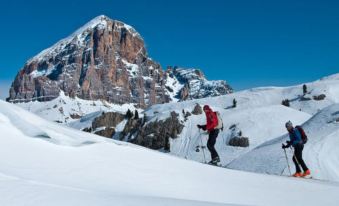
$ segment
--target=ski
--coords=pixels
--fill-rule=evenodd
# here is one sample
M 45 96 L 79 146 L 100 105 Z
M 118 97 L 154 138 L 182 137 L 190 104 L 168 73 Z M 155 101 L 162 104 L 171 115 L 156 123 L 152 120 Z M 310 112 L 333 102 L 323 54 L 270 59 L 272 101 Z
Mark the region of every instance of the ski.
M 308 179 L 312 179 L 314 178 L 310 175 L 305 176 L 301 177 L 301 178 Z
M 217 167 L 225 168 L 226 166 L 219 163 L 215 164 L 207 163 L 202 163 L 204 164 Z

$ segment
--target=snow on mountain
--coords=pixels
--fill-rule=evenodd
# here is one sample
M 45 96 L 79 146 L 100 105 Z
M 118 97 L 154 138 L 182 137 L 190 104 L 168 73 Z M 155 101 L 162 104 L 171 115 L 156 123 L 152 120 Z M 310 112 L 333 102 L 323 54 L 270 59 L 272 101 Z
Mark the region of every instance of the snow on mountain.
M 128 104 L 118 105 L 99 100 L 93 101 L 84 100 L 79 98 L 71 98 L 67 96 L 61 91 L 59 97 L 55 99 L 50 101 L 44 102 L 35 101 L 26 103 L 17 103 L 17 105 L 46 119 L 50 121 L 56 122 L 64 124 L 70 124 L 74 122 L 79 121 L 84 122 L 86 119 L 86 125 L 92 123 L 88 120 L 96 118 L 98 116 L 103 112 L 117 112 L 125 114 L 128 109 L 133 111 L 137 108 L 132 104 Z
M 334 104 L 322 110 L 305 123 L 303 127 L 309 138 L 304 150 L 304 159 L 313 173 L 312 176 L 319 179 L 335 181 L 339 181 L 339 172 L 335 165 L 339 165 L 339 151 L 337 147 L 339 143 L 339 104 Z M 288 175 L 287 163 L 281 146 L 282 143 L 289 139 L 287 134 L 267 142 L 259 146 L 252 151 L 242 156 L 231 163 L 228 167 L 230 168 L 263 173 L 275 174 L 279 175 L 283 174 Z M 293 172 L 294 170 L 294 165 L 291 159 L 293 154 L 292 151 L 288 151 L 289 159 Z
M 288 197 L 288 205 L 337 205 L 339 188 L 339 184 L 333 183 L 256 174 L 219 168 L 181 159 L 126 143 L 120 142 L 71 129 L 42 119 L 14 105 L 0 101 L 0 130 L 2 131 L 0 149 L 0 205 L 20 205 L 34 206 L 45 205 L 83 205 L 87 206 L 96 205 L 129 205 L 183 205 L 187 206 L 206 205 L 287 205 L 281 197 Z
M 197 69 L 188 69 L 177 67 L 169 67 L 166 72 L 166 86 L 167 92 L 170 97 L 172 101 L 176 102 L 185 100 L 198 99 L 209 97 L 219 96 L 231 93 L 234 91 L 226 82 L 221 80 L 217 81 L 211 81 L 207 80 L 201 70 Z
M 107 26 L 107 22 L 112 20 L 105 15 L 101 15 L 96 17 L 87 23 L 77 30 L 72 34 L 65 38 L 59 41 L 51 47 L 44 50 L 37 55 L 30 59 L 28 62 L 39 61 L 40 61 L 45 58 L 47 58 L 51 56 L 55 56 L 64 50 L 67 45 L 71 43 L 73 43 L 77 44 L 81 46 L 85 46 L 84 43 L 89 32 L 97 27 L 103 29 Z M 119 26 L 116 28 L 119 29 L 123 28 L 127 30 L 135 36 L 142 38 L 140 34 L 132 27 L 131 26 L 119 21 L 114 21 L 119 22 Z

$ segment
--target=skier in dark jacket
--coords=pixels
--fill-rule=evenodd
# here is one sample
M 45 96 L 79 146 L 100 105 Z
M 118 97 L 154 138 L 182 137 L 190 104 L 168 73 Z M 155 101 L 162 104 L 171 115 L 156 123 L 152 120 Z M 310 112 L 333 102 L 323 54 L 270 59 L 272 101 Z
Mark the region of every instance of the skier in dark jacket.
M 304 177 L 310 175 L 310 171 L 306 165 L 302 157 L 302 152 L 304 147 L 304 143 L 302 139 L 302 135 L 299 129 L 294 127 L 291 121 L 288 121 L 285 125 L 289 133 L 290 141 L 289 140 L 285 146 L 283 143 L 282 148 L 284 149 L 289 148 L 291 145 L 294 149 L 294 153 L 293 158 L 292 158 L 296 168 L 296 173 L 292 176 L 297 177 Z M 301 171 L 300 166 L 301 166 L 304 172 L 305 173 L 301 173 Z
M 207 142 L 207 146 L 211 154 L 211 159 L 212 159 L 209 163 L 209 164 L 213 164 L 215 165 L 220 162 L 220 159 L 218 154 L 215 148 L 216 139 L 219 133 L 219 129 L 216 129 L 216 128 L 218 124 L 218 119 L 216 113 L 212 111 L 212 109 L 207 105 L 206 104 L 203 108 L 204 111 L 206 116 L 206 121 L 207 121 L 206 125 L 198 125 L 196 126 L 200 129 L 207 130 L 209 134 L 209 137 Z

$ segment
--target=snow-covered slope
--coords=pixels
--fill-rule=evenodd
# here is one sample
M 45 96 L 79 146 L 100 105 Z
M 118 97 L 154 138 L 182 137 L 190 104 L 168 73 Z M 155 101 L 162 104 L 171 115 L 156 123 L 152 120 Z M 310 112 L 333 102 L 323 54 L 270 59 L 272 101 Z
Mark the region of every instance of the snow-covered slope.
M 98 100 L 94 101 L 84 100 L 76 97 L 72 98 L 66 96 L 61 91 L 59 97 L 55 99 L 50 101 L 44 102 L 35 101 L 26 103 L 17 103 L 17 105 L 46 119 L 50 121 L 66 124 L 72 124 L 73 122 L 77 122 L 83 117 L 88 119 L 90 116 L 92 120 L 103 112 L 111 111 L 120 113 L 125 114 L 128 109 L 132 110 L 132 111 L 136 109 L 133 104 L 127 104 L 119 105 L 113 104 L 103 101 Z M 92 122 L 86 121 L 90 124 Z
M 196 104 L 204 105 L 208 104 L 215 110 L 220 112 L 222 116 L 225 128 L 219 135 L 216 146 L 223 164 L 227 164 L 239 157 L 251 151 L 262 143 L 276 138 L 285 134 L 286 130 L 284 124 L 289 120 L 298 125 L 302 124 L 323 108 L 339 102 L 339 78 L 334 75 L 311 83 L 306 83 L 308 91 L 306 95 L 303 95 L 303 85 L 299 85 L 288 87 L 269 87 L 257 88 L 233 93 L 228 95 L 176 103 L 171 103 L 160 105 L 155 105 L 144 112 L 151 121 L 167 118 L 172 110 L 178 113 L 185 127 L 183 131 L 177 139 L 171 140 L 171 153 L 184 158 L 191 159 L 201 162 L 205 161 L 201 150 L 196 153 L 196 146 L 206 145 L 207 138 L 207 134 L 200 134 L 196 125 L 205 123 L 205 115 L 192 115 L 188 117 L 186 122 L 182 111 L 191 112 Z M 229 129 L 232 125 L 236 125 L 237 129 L 242 131 L 242 136 L 249 138 L 250 146 L 246 148 L 231 147 L 226 145 L 234 132 Z M 281 106 L 283 99 L 289 99 L 290 103 L 290 107 Z M 313 96 L 318 96 L 323 94 L 326 96 L 324 100 L 315 100 Z M 232 102 L 235 98 L 237 102 L 237 107 L 232 109 Z M 206 148 L 207 161 L 210 160 L 209 153 Z M 321 124 L 314 128 L 323 127 Z M 204 142 L 201 143 L 201 137 Z
M 312 115 L 279 105 L 271 105 L 273 106 L 255 107 L 244 109 L 226 109 L 214 106 L 212 106 L 212 110 L 219 111 L 222 117 L 224 126 L 224 130 L 220 132 L 216 144 L 216 148 L 221 158 L 222 165 L 225 165 L 241 155 L 252 150 L 252 149 L 261 144 L 285 133 L 284 123 L 288 120 L 301 124 L 310 118 Z M 171 153 L 177 156 L 202 162 L 205 162 L 202 150 L 196 153 L 196 148 L 202 146 L 206 146 L 208 135 L 196 127 L 197 124 L 206 124 L 206 119 L 205 114 L 188 116 L 187 121 L 185 121 L 181 111 L 184 110 L 189 112 L 193 110 L 194 104 L 188 105 L 190 103 L 184 103 L 182 104 L 178 104 L 175 108 L 171 108 L 169 111 L 173 110 L 182 115 L 181 116 L 182 122 L 185 126 L 183 131 L 178 138 L 171 141 Z M 242 135 L 249 138 L 250 143 L 249 147 L 243 148 L 228 146 L 228 142 L 232 136 L 233 132 L 230 128 L 235 124 L 237 128 L 242 131 Z M 156 114 L 150 121 L 157 119 L 163 119 L 167 117 L 166 113 L 164 108 L 159 106 L 164 111 L 160 114 L 162 115 Z M 151 109 L 145 112 L 149 118 L 156 110 Z M 218 101 L 211 101 L 212 105 L 222 105 L 222 102 Z M 209 153 L 206 148 L 207 160 L 208 162 L 210 158 Z
M 42 119 L 16 106 L 0 101 L 0 128 L 1 132 L 0 157 L 0 205 L 23 205 L 27 206 L 52 205 L 191 205 L 286 205 L 286 201 L 282 201 L 282 196 L 288 197 L 288 205 L 336 205 L 339 200 L 338 194 L 339 190 L 339 184 L 255 174 L 219 168 L 177 158 L 133 145 L 99 137 L 64 127 Z
M 339 164 L 339 151 L 338 147 L 339 143 L 339 104 L 334 104 L 322 110 L 303 125 L 309 140 L 305 146 L 304 153 L 304 160 L 309 167 L 313 174 L 313 177 L 324 180 L 339 181 L 339 171 L 337 167 Z M 282 174 L 288 175 L 287 163 L 282 149 L 281 148 L 281 144 L 288 140 L 288 135 L 286 135 L 265 143 L 259 146 L 252 151 L 232 162 L 228 167 L 230 168 L 256 172 L 281 175 Z M 293 172 L 294 170 L 294 165 L 291 160 L 292 156 L 292 151 L 289 151 L 289 162 L 292 167 Z

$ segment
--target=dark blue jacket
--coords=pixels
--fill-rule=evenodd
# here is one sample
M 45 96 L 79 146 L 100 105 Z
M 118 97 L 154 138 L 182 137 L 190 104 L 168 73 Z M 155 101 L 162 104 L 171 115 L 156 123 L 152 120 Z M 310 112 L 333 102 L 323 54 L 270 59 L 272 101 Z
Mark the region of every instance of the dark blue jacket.
M 294 128 L 292 132 L 289 132 L 290 142 L 290 143 L 294 148 L 297 144 L 302 143 L 302 137 L 300 131 L 296 128 Z

